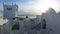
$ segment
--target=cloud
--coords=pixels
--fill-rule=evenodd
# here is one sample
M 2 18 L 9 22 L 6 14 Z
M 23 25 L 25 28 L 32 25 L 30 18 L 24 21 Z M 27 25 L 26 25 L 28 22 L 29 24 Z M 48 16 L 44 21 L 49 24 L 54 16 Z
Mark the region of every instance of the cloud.
M 58 8 L 60 8 L 59 6 L 60 6 L 59 4 L 60 2 L 59 2 L 60 0 L 0 0 L 0 2 L 2 2 L 0 3 L 1 6 L 0 10 L 4 8 L 2 8 L 2 4 L 1 3 L 5 2 L 4 3 L 8 3 L 9 4 L 10 3 L 11 4 L 11 3 L 16 3 L 18 6 L 19 7 L 19 12 L 20 10 L 23 10 L 24 12 L 34 12 L 34 13 L 40 13 L 46 10 L 47 7 L 48 8 L 49 6 L 51 6 L 57 10 Z M 49 3 L 51 3 L 50 5 Z M 36 9 L 38 9 L 36 10 Z M 34 10 L 33 9 L 34 9 Z M 33 10 L 33 11 L 32 10 Z M 38 12 L 37 12 L 38 11 Z
M 17 2 L 24 3 L 34 1 L 36 0 L 0 0 L 0 2 L 10 3 L 13 2 Z

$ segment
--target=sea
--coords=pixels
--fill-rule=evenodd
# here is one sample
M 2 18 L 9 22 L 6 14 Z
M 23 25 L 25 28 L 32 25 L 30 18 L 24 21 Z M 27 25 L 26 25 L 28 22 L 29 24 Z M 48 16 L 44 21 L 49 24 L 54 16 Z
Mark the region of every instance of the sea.
M 36 18 L 36 15 L 28 15 L 28 18 Z M 26 15 L 19 15 L 19 17 L 26 18 Z

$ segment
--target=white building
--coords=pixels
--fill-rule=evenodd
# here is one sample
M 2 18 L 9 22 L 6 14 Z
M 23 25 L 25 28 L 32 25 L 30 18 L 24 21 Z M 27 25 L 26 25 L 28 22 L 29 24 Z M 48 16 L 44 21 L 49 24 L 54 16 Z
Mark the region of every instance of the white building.
M 51 33 L 52 34 L 60 34 L 60 14 L 56 13 L 54 9 L 53 8 L 49 8 L 46 13 L 45 13 L 41 16 L 43 17 L 41 18 L 46 20 L 46 25 L 47 29 L 49 29 Z
M 13 5 L 9 5 L 3 4 L 4 11 L 3 12 L 3 17 L 4 19 L 9 18 L 13 18 L 17 17 L 18 13 L 17 15 L 18 11 L 18 7 L 15 3 L 15 5 L 11 4 Z

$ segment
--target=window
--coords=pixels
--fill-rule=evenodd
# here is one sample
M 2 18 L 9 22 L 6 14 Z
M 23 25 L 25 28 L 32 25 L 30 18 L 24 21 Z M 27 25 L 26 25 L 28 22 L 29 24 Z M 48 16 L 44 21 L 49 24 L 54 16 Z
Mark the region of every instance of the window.
M 12 8 L 10 7 L 8 8 L 6 9 L 8 10 L 12 10 Z

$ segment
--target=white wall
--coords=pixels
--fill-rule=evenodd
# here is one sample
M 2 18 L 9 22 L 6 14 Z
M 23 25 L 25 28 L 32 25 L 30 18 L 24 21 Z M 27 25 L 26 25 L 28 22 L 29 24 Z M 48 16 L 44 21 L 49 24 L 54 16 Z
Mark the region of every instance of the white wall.
M 46 22 L 47 26 L 47 29 L 51 29 L 49 30 L 52 31 L 52 34 L 60 34 L 60 14 L 44 14 L 44 17 L 42 18 L 46 19 L 47 24 Z

